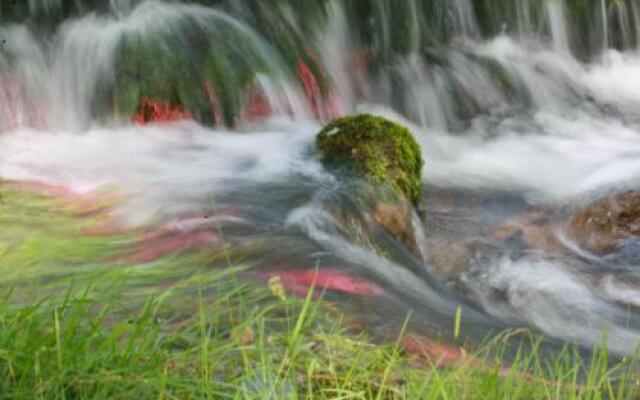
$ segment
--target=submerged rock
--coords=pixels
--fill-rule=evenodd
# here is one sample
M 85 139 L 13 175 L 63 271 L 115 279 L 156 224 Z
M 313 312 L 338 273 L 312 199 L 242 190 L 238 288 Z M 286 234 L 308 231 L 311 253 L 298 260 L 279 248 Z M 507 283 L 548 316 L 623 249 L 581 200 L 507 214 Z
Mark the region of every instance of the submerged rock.
M 511 219 L 490 231 L 490 236 L 496 239 L 506 241 L 517 235 L 525 248 L 538 249 L 548 251 L 569 253 L 573 251 L 557 233 L 560 233 L 574 245 L 578 248 L 602 255 L 615 253 L 622 248 L 626 240 L 640 237 L 640 191 L 629 191 L 598 199 L 576 210 L 563 212 L 559 218 L 553 209 L 545 208 L 530 210 Z
M 556 236 L 554 222 L 552 219 L 553 213 L 553 209 L 532 207 L 519 214 L 512 217 L 507 220 L 502 224 L 489 231 L 489 237 L 505 242 L 513 247 L 515 243 L 517 247 L 543 249 L 547 251 L 555 252 L 564 251 L 563 245 Z
M 566 229 L 569 237 L 584 249 L 598 253 L 605 253 L 615 251 L 620 245 L 620 241 L 627 238 L 640 236 L 640 191 L 629 191 L 598 200 L 571 216 L 567 222 Z
M 389 203 L 381 202 L 376 204 L 371 215 L 376 222 L 387 230 L 391 235 L 407 245 L 411 251 L 417 250 L 417 245 L 414 238 L 412 220 L 412 215 L 413 209 L 411 203 L 405 199 L 401 199 L 394 203 Z
M 405 244 L 410 251 L 417 253 L 417 245 L 415 240 L 412 219 L 414 210 L 413 205 L 417 203 L 421 194 L 421 174 L 423 163 L 420 147 L 407 128 L 381 117 L 366 114 L 337 119 L 328 124 L 318 135 L 316 143 L 319 156 L 324 165 L 335 172 L 344 174 L 358 182 L 366 181 L 367 185 L 354 185 L 353 189 L 365 209 L 363 219 L 370 233 L 374 225 L 383 227 L 392 237 Z

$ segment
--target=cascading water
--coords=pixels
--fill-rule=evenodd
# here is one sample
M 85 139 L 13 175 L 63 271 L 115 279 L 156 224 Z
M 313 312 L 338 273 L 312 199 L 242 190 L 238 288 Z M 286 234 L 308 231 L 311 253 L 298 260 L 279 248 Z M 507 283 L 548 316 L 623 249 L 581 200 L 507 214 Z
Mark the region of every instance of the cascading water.
M 358 314 L 380 333 L 399 327 L 409 309 L 417 328 L 449 334 L 456 309 L 463 307 L 464 334 L 479 340 L 491 329 L 528 326 L 560 339 L 588 346 L 599 343 L 606 330 L 610 349 L 622 355 L 632 351 L 640 339 L 638 253 L 633 241 L 613 255 L 599 256 L 572 242 L 554 220 L 607 191 L 637 188 L 640 176 L 640 2 L 636 0 L 503 0 L 242 1 L 230 0 L 187 2 L 117 0 L 69 1 L 0 2 L 0 179 L 59 184 L 81 193 L 112 186 L 127 197 L 116 218 L 127 227 L 154 225 L 209 211 L 214 198 L 228 241 L 237 245 L 261 238 L 245 255 L 257 268 L 336 268 L 374 282 L 384 293 L 364 302 L 366 311 Z M 323 169 L 312 154 L 315 134 L 330 117 L 364 111 L 385 115 L 410 127 L 421 144 L 427 162 L 424 171 L 424 198 L 414 219 L 424 257 L 418 257 L 384 235 L 359 242 L 330 209 L 356 207 L 336 178 Z M 554 210 L 546 218 L 551 237 L 572 251 L 555 252 L 549 247 L 524 245 L 521 238 L 496 234 L 511 221 L 526 220 L 532 209 Z

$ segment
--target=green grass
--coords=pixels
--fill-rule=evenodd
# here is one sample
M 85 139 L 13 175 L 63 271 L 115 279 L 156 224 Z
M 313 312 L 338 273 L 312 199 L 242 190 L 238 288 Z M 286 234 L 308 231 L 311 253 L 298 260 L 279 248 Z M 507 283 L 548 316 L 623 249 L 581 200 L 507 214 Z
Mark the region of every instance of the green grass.
M 636 361 L 632 358 L 611 364 L 606 350 L 595 350 L 591 359 L 582 359 L 570 345 L 555 357 L 542 357 L 538 350 L 541 340 L 527 337 L 510 370 L 501 369 L 509 334 L 502 335 L 476 350 L 469 361 L 444 368 L 406 353 L 400 345 L 403 336 L 381 343 L 350 327 L 349 319 L 330 303 L 287 296 L 276 280 L 270 286 L 245 280 L 247 265 L 228 266 L 228 257 L 208 250 L 177 254 L 147 265 L 108 262 L 109 256 L 127 248 L 132 238 L 124 234 L 117 237 L 84 237 L 77 232 L 88 222 L 69 208 L 40 197 L 0 188 L 0 219 L 5 229 L 0 234 L 0 390 L 0 399 L 442 399 L 635 399 L 640 395 Z M 46 214 L 56 218 L 48 223 Z

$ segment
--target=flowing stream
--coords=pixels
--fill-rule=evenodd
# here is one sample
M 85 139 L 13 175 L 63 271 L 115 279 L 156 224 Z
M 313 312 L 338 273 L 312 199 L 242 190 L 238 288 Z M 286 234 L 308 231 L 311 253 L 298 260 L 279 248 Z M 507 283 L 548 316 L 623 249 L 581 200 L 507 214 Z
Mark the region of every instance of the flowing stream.
M 557 217 L 610 192 L 638 188 L 640 178 L 640 1 L 489 0 L 243 1 L 30 0 L 0 3 L 0 179 L 61 185 L 81 194 L 112 187 L 126 198 L 116 212 L 118 223 L 130 228 L 183 220 L 215 209 L 228 241 L 236 246 L 257 241 L 244 256 L 258 270 L 335 269 L 370 282 L 382 291 L 371 297 L 329 291 L 328 297 L 347 304 L 374 332 L 389 333 L 401 327 L 409 310 L 415 329 L 451 338 L 456 310 L 463 309 L 463 335 L 476 341 L 505 328 L 528 327 L 556 339 L 592 347 L 606 335 L 609 348 L 619 355 L 631 353 L 640 341 L 640 248 L 634 240 L 607 256 L 587 252 L 552 225 L 553 236 L 571 250 L 559 252 L 492 236 L 491 231 L 534 208 L 551 209 Z M 413 220 L 422 256 L 387 237 L 371 238 L 372 245 L 354 239 L 332 209 L 354 207 L 341 179 L 326 171 L 314 156 L 314 136 L 331 117 L 363 112 L 379 114 L 408 125 L 421 145 L 426 162 L 423 173 L 424 195 Z M 134 123 L 132 119 L 142 98 L 167 102 L 188 113 L 191 118 L 168 122 Z

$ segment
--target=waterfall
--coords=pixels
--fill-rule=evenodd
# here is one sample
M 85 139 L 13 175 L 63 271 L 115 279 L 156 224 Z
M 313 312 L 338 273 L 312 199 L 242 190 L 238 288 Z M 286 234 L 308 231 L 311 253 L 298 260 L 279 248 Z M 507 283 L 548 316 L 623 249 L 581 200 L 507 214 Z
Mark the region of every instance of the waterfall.
M 558 0 L 510 2 L 490 2 L 483 0 L 440 0 L 396 2 L 385 0 L 371 0 L 357 5 L 325 0 L 305 9 L 288 0 L 273 0 L 273 6 L 247 4 L 229 0 L 205 1 L 209 7 L 149 0 L 79 1 L 69 8 L 54 0 L 32 0 L 26 5 L 16 5 L 5 13 L 2 36 L 12 41 L 0 50 L 0 76 L 3 83 L 3 115 L 0 130 L 17 125 L 48 126 L 79 130 L 93 124 L 120 123 L 133 113 L 141 97 L 157 97 L 186 109 L 200 123 L 236 125 L 257 109 L 304 117 L 326 118 L 347 111 L 361 101 L 373 101 L 404 109 L 406 116 L 440 129 L 466 126 L 476 113 L 489 111 L 476 94 L 468 91 L 469 79 L 480 79 L 492 94 L 490 103 L 507 103 L 514 92 L 521 101 L 535 100 L 543 90 L 553 91 L 557 78 L 514 66 L 515 59 L 483 54 L 481 44 L 503 33 L 553 49 L 556 54 L 585 56 L 584 49 L 590 49 L 588 37 L 580 33 L 588 27 L 588 8 Z M 607 0 L 593 0 L 601 19 L 600 48 L 634 49 L 638 32 L 638 6 L 635 1 L 614 3 Z M 255 58 L 249 63 L 231 47 L 224 48 L 225 39 L 244 44 L 243 53 Z M 164 63 L 147 63 L 144 57 L 157 57 L 169 48 L 177 49 Z M 414 79 L 432 81 L 419 93 L 409 89 Z M 469 71 L 449 67 L 462 58 L 475 65 Z M 165 63 L 175 63 L 175 77 L 165 81 L 171 74 L 158 68 Z M 142 83 L 128 84 L 131 74 L 145 77 Z M 595 47 L 586 56 L 594 60 L 601 52 Z M 30 41 L 28 53 L 20 49 L 23 41 Z M 192 77 L 177 84 L 180 72 Z M 15 65 L 31 64 L 28 68 L 15 69 Z M 236 31 L 233 35 L 225 25 Z
M 609 48 L 609 32 L 608 15 L 606 2 L 605 0 L 601 0 L 602 23 L 602 30 L 603 34 L 602 41 L 602 48 L 605 50 Z
M 547 0 L 547 8 L 549 16 L 549 23 L 551 28 L 551 32 L 554 50 L 559 53 L 567 55 L 570 54 L 570 45 L 567 30 L 564 4 L 564 0 Z

